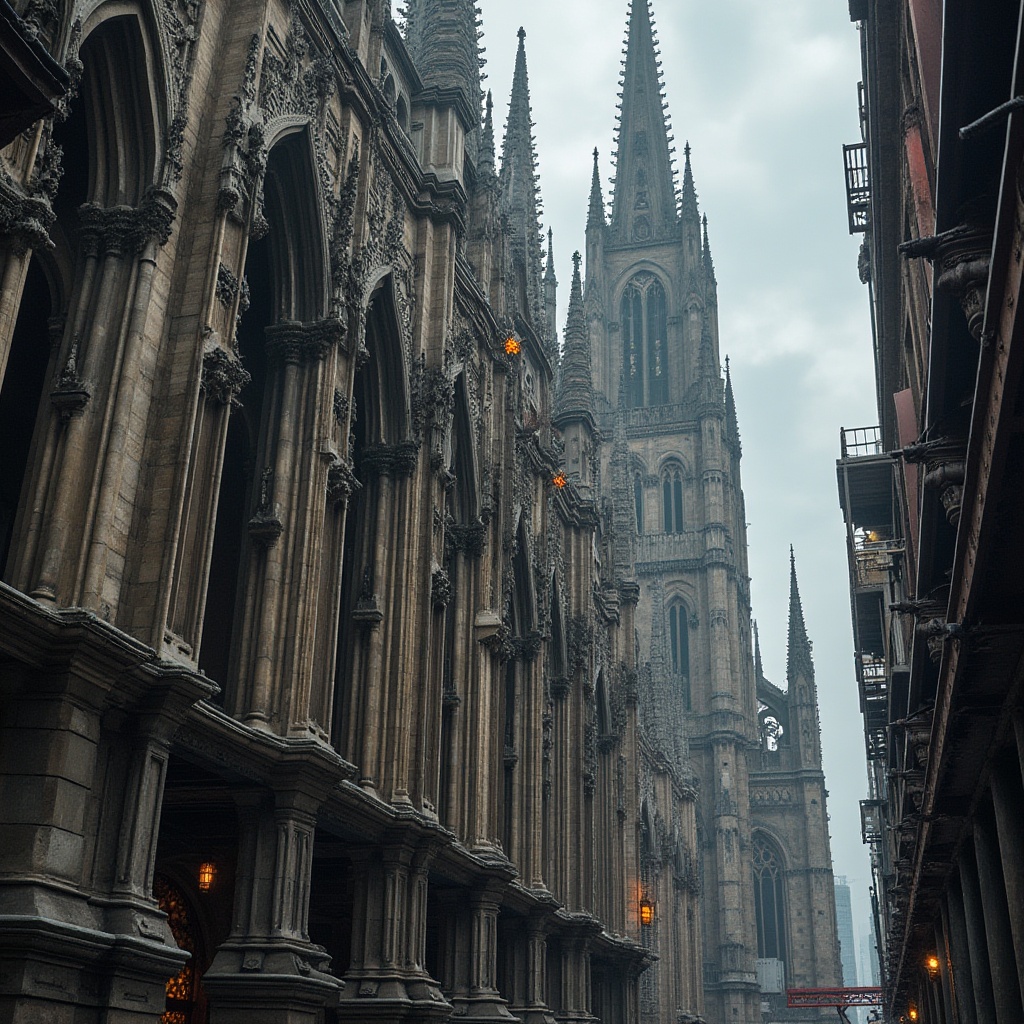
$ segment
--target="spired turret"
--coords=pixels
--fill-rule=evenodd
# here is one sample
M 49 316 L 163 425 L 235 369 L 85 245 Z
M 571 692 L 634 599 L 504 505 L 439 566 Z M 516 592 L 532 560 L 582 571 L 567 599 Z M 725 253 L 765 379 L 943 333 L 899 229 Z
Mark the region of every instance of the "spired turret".
M 561 371 L 556 406 L 556 425 L 562 426 L 571 419 L 586 419 L 594 429 L 594 399 L 591 363 L 591 344 L 585 316 L 580 267 L 581 257 L 578 251 L 573 256 L 574 268 L 561 364 Z
M 423 87 L 413 98 L 414 118 L 423 124 L 420 146 L 422 167 L 442 180 L 456 180 L 468 188 L 472 175 L 467 175 L 467 165 L 478 161 L 481 130 L 482 93 L 481 78 L 482 52 L 480 46 L 479 13 L 474 0 L 406 0 L 406 42 Z
M 650 0 L 633 0 L 630 10 L 621 91 L 620 123 L 618 130 L 615 185 L 611 224 L 612 237 L 615 242 L 642 242 L 674 236 L 677 222 L 676 178 L 672 162 L 671 134 Z
M 593 170 L 586 229 L 586 295 L 588 314 L 599 311 L 600 303 L 598 284 L 603 257 L 605 237 L 607 232 L 607 222 L 604 197 L 600 177 L 599 152 L 596 146 L 593 151 Z
M 500 209 L 507 220 L 512 236 L 513 282 L 509 282 L 508 295 L 509 312 L 519 313 L 528 320 L 539 337 L 547 338 L 545 297 L 543 281 L 543 249 L 541 237 L 539 188 L 525 45 L 526 31 L 521 27 L 518 34 L 519 42 L 499 175 Z
M 790 552 L 791 567 L 790 588 L 789 624 L 787 655 L 787 676 L 790 686 L 798 679 L 802 679 L 813 687 L 814 683 L 814 671 L 811 644 L 807 634 L 803 609 L 798 584 L 794 551 L 791 545 Z
M 545 314 L 547 326 L 547 334 L 545 340 L 549 352 L 558 355 L 557 317 L 557 280 L 554 264 L 553 239 L 553 231 L 549 227 L 547 235 L 547 262 L 543 281 L 545 304 Z

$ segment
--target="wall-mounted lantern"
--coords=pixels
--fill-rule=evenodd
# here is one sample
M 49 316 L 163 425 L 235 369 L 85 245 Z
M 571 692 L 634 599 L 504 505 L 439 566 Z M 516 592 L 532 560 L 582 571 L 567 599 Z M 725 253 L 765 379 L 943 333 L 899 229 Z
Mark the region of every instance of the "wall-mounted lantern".
M 643 894 L 639 903 L 640 921 L 642 926 L 647 927 L 653 926 L 655 919 L 655 905 L 648 895 Z
M 507 356 L 512 357 L 519 355 L 522 350 L 521 342 L 514 335 L 509 335 L 506 340 L 504 346 L 505 352 Z
M 201 892 L 209 892 L 213 887 L 215 882 L 217 871 L 216 865 L 211 862 L 205 862 L 200 865 L 198 872 L 198 886 Z

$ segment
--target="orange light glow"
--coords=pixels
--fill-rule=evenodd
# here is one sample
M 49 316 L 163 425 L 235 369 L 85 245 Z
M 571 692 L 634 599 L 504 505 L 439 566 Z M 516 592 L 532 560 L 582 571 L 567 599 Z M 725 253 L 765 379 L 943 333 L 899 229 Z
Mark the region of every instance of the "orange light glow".
M 908 1012 L 909 1020 L 912 1021 L 918 1021 L 918 1012 L 916 1008 L 910 1008 Z
M 210 891 L 213 887 L 217 872 L 216 865 L 210 862 L 206 862 L 200 865 L 198 873 L 198 886 L 201 891 L 206 892 Z
M 567 486 L 568 481 L 564 473 L 559 472 L 553 479 L 554 486 L 560 490 Z
M 505 351 L 507 356 L 515 356 L 521 354 L 521 344 L 518 339 L 513 336 L 509 336 L 505 342 Z
M 940 964 L 938 957 L 934 955 L 931 955 L 926 958 L 925 965 L 928 972 L 933 977 L 937 975 L 939 970 Z
M 655 918 L 655 907 L 653 902 L 649 898 L 645 897 L 640 900 L 640 922 L 642 926 L 649 927 L 653 925 Z

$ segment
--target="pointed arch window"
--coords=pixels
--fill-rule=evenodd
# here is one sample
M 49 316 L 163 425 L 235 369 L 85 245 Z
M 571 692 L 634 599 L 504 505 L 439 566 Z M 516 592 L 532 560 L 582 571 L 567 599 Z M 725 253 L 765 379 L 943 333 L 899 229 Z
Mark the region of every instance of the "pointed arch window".
M 672 675 L 677 679 L 687 710 L 690 706 L 690 671 L 689 624 L 686 606 L 677 600 L 669 606 L 669 615 L 670 666 Z
M 757 929 L 758 957 L 786 960 L 786 930 L 784 882 L 782 857 L 775 844 L 762 833 L 755 833 L 752 840 L 755 908 Z
M 681 467 L 677 465 L 672 465 L 665 470 L 662 479 L 663 517 L 663 532 L 671 534 L 683 534 L 683 473 Z
M 669 400 L 669 363 L 667 345 L 667 303 L 665 290 L 660 281 L 649 272 L 641 272 L 634 277 L 625 290 L 620 303 L 620 319 L 623 342 L 623 374 L 626 406 L 631 407 L 666 404 Z

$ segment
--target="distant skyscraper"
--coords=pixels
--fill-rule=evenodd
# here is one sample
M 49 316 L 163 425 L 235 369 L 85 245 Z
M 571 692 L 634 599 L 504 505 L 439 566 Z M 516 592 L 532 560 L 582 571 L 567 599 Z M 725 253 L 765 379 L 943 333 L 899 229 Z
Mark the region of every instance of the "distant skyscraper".
M 879 963 L 875 925 L 873 918 L 868 917 L 866 930 L 862 931 L 859 946 L 859 965 L 860 975 L 865 985 L 877 986 L 880 984 Z
M 857 986 L 857 957 L 853 929 L 851 891 L 845 876 L 836 876 L 834 883 L 837 919 L 837 928 L 839 940 L 843 980 L 844 986 Z

